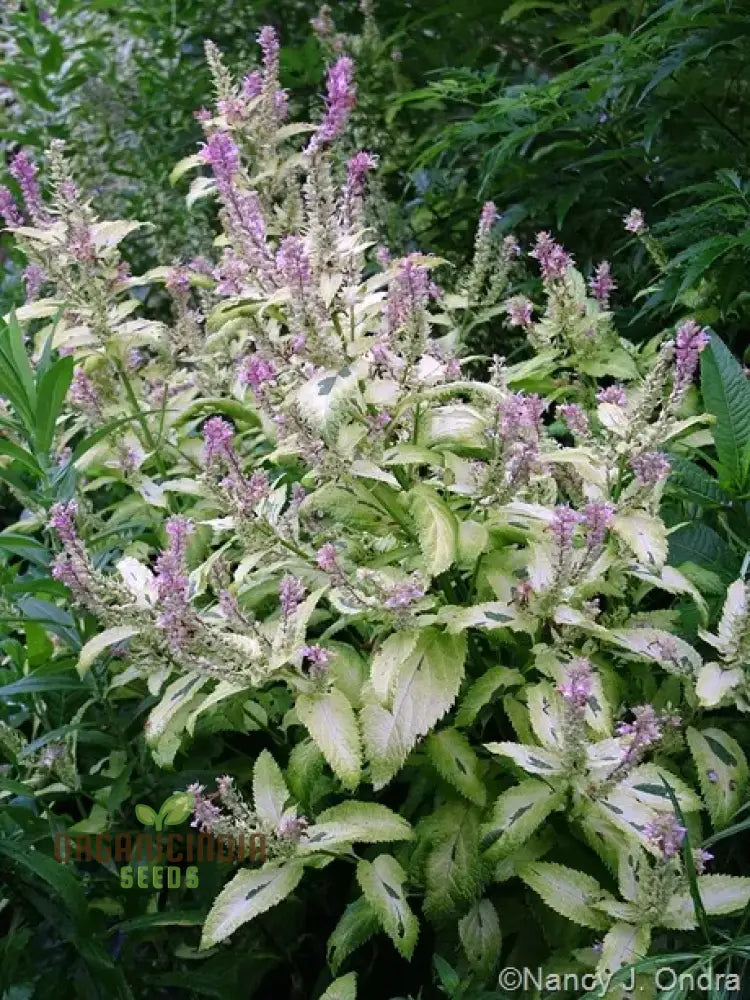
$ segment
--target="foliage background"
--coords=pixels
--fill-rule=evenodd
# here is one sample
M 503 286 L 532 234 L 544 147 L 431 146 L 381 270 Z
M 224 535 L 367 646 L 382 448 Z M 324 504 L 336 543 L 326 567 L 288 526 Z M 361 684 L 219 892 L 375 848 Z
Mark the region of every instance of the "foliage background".
M 504 215 L 501 224 L 527 238 L 540 229 L 556 231 L 586 273 L 606 256 L 621 286 L 614 300 L 619 326 L 643 343 L 689 307 L 698 320 L 717 328 L 739 357 L 749 361 L 747 269 L 750 257 L 748 5 L 727 0 L 657 3 L 535 2 L 384 3 L 375 10 L 382 39 L 373 54 L 373 71 L 362 75 L 359 126 L 383 156 L 381 210 L 390 243 L 396 250 L 422 247 L 460 265 L 470 254 L 480 204 L 491 197 Z M 134 270 L 196 252 L 213 228 L 211 208 L 183 211 L 184 189 L 168 183 L 174 162 L 193 151 L 201 134 L 192 117 L 211 88 L 202 50 L 205 38 L 216 41 L 233 67 L 246 65 L 258 26 L 275 22 L 282 32 L 282 80 L 294 92 L 301 116 L 319 96 L 324 57 L 308 28 L 316 9 L 308 3 L 250 4 L 238 0 L 167 2 L 57 0 L 57 4 L 7 3 L 0 14 L 4 60 L 0 72 L 0 139 L 6 158 L 20 145 L 41 152 L 55 135 L 70 141 L 82 183 L 94 190 L 101 216 L 153 221 L 154 239 L 134 241 L 129 253 Z M 311 982 L 308 971 L 346 902 L 346 873 L 307 884 L 297 912 L 271 913 L 263 922 L 263 948 L 222 950 L 198 964 L 190 953 L 198 908 L 207 909 L 220 886 L 221 872 L 203 871 L 199 896 L 192 895 L 165 920 L 141 914 L 131 893 L 115 893 L 94 875 L 82 885 L 27 852 L 14 858 L 21 891 L 1 912 L 0 995 L 6 1000 L 60 995 L 60 982 L 70 981 L 78 996 L 229 996 L 252 995 L 317 997 L 324 984 Z M 103 701 L 79 731 L 86 795 L 98 796 L 109 811 L 136 800 L 157 804 L 188 781 L 210 781 L 219 761 L 241 780 L 268 739 L 264 732 L 203 736 L 193 749 L 200 767 L 165 776 L 139 747 L 116 782 L 88 771 L 105 753 L 137 745 L 148 704 L 118 706 Z M 73 691 L 65 674 L 73 660 L 55 659 L 55 671 L 31 684 L 25 673 L 48 662 L 52 649 L 46 632 L 70 636 L 74 620 L 51 601 L 60 594 L 45 577 L 50 554 L 29 540 L 23 551 L 34 567 L 21 615 L 4 610 L 2 697 L 31 695 L 27 716 L 12 715 L 11 725 L 27 725 L 40 699 L 44 715 L 34 728 L 35 750 L 67 734 L 88 693 Z M 669 524 L 683 525 L 669 543 L 673 561 L 692 561 L 727 584 L 738 575 L 750 537 L 748 483 L 733 482 L 715 460 L 675 469 L 663 512 Z M 422 941 L 412 965 L 396 959 L 383 939 L 368 951 L 362 978 L 378 977 L 387 965 L 389 988 L 409 996 L 462 995 Z M 623 232 L 621 218 L 633 206 L 641 207 L 669 262 L 659 266 L 641 243 Z M 48 835 L 47 823 L 34 814 L 33 802 L 21 796 L 4 809 L 3 823 L 22 825 L 27 846 Z M 3 271 L 1 312 L 23 301 L 19 257 L 0 236 Z M 335 15 L 343 30 L 359 32 L 362 18 L 355 4 L 342 4 Z M 489 353 L 507 350 L 508 331 L 497 325 L 478 345 Z M 540 916 L 548 939 L 563 933 L 563 922 L 548 913 Z M 742 957 L 748 949 L 739 924 L 727 932 Z M 14 521 L 18 504 L 4 494 L 5 518 Z M 747 744 L 745 720 L 733 719 L 735 737 Z M 3 566 L 3 587 L 18 586 L 10 566 Z M 709 599 L 718 610 L 722 594 L 709 580 Z M 115 914 L 114 930 L 101 934 L 102 918 Z M 103 537 L 99 555 L 105 565 L 113 550 Z M 287 705 L 268 705 L 280 717 Z M 60 804 L 75 814 L 76 801 Z

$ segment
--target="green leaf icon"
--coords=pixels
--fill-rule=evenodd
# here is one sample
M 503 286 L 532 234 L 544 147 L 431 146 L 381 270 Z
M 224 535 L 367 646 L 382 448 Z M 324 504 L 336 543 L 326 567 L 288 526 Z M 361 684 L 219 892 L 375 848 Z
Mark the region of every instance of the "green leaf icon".
M 174 825 L 178 825 L 186 820 L 192 812 L 194 807 L 194 797 L 192 793 L 186 792 L 177 792 L 168 798 L 162 805 L 159 812 L 159 818 L 162 826 Z
M 135 808 L 136 815 L 139 821 L 145 826 L 152 826 L 156 823 L 157 817 L 156 813 L 150 806 L 143 804 L 137 804 Z

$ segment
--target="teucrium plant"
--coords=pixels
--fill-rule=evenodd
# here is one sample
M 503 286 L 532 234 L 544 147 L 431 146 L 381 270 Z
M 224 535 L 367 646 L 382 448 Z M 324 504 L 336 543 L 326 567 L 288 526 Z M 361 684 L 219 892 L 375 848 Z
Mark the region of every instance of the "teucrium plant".
M 587 284 L 564 249 L 543 232 L 528 255 L 540 266 L 545 303 L 511 296 L 496 313 L 527 332 L 532 354 L 516 365 L 494 357 L 483 380 L 462 375 L 463 332 L 502 299 L 521 247 L 494 234 L 495 206 L 486 205 L 477 229 L 475 260 L 447 294 L 432 279 L 440 261 L 416 253 L 394 260 L 367 227 L 366 190 L 377 159 L 363 150 L 343 161 L 336 148 L 356 98 L 355 66 L 343 55 L 328 70 L 325 112 L 319 125 L 291 124 L 278 75 L 278 40 L 268 27 L 260 35 L 261 66 L 236 82 L 209 44 L 216 107 L 200 112 L 206 143 L 175 174 L 198 170 L 187 199 L 216 198 L 222 231 L 206 257 L 137 277 L 126 274 L 116 246 L 137 224 L 99 221 L 67 173 L 62 148 L 51 150 L 47 202 L 28 159 L 19 164 L 29 219 L 5 199 L 6 214 L 45 294 L 22 307 L 19 322 L 44 321 L 35 338 L 76 359 L 69 407 L 56 428 L 61 461 L 73 464 L 78 494 L 54 505 L 47 518 L 58 548 L 52 575 L 67 585 L 73 604 L 104 627 L 82 648 L 78 664 L 82 676 L 105 655 L 110 698 L 157 696 L 144 730 L 156 762 L 170 767 L 200 724 L 227 704 L 254 706 L 269 689 L 290 692 L 284 730 L 303 731 L 284 771 L 266 750 L 256 759 L 251 797 L 222 776 L 216 794 L 194 785 L 195 824 L 208 833 L 264 833 L 270 846 L 264 867 L 240 870 L 218 896 L 204 928 L 203 946 L 212 946 L 295 891 L 308 867 L 323 867 L 338 856 L 356 864 L 352 901 L 329 943 L 333 970 L 379 926 L 407 958 L 418 940 L 418 904 L 429 921 L 450 927 L 479 975 L 488 976 L 499 955 L 503 884 L 518 875 L 560 914 L 606 933 L 601 963 L 617 968 L 648 948 L 649 927 L 692 927 L 692 902 L 675 845 L 685 832 L 671 812 L 675 801 L 698 835 L 703 802 L 717 827 L 729 823 L 748 775 L 742 750 L 721 729 L 690 728 L 688 738 L 704 801 L 679 773 L 684 763 L 681 716 L 736 692 L 743 709 L 747 629 L 746 586 L 732 586 L 715 643 L 723 662 L 704 665 L 699 651 L 676 632 L 675 594 L 707 625 L 707 604 L 690 579 L 670 563 L 660 500 L 671 461 L 706 419 L 692 410 L 689 391 L 707 335 L 692 319 L 639 350 L 617 335 L 608 306 L 615 285 L 605 261 Z M 563 825 L 620 877 L 621 903 L 590 877 L 540 859 L 553 848 L 544 824 Z M 750 899 L 750 880 L 700 875 L 698 883 L 707 913 L 732 912 Z M 332 775 L 330 804 L 306 816 L 295 794 L 325 762 Z M 661 707 L 618 694 L 619 677 L 635 673 L 663 680 Z M 171 302 L 172 322 L 140 315 L 134 289 L 162 283 Z M 403 817 L 376 801 L 375 793 L 417 775 Z M 97 558 L 97 537 L 104 527 L 124 537 L 113 566 Z M 154 525 L 149 541 L 128 540 L 126 519 L 137 512 Z M 64 451 L 81 434 L 101 429 L 101 438 L 81 455 Z M 111 515 L 97 501 L 97 489 L 125 497 Z M 392 853 L 356 853 L 353 844 L 396 844 Z

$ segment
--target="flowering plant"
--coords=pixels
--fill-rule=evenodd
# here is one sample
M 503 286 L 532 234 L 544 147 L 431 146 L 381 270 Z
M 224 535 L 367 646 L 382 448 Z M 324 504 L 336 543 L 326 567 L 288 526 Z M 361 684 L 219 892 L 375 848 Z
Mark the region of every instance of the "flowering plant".
M 749 620 L 744 582 L 731 587 L 716 643 L 725 665 L 710 664 L 680 631 L 676 597 L 707 627 L 711 610 L 689 574 L 668 562 L 668 529 L 659 512 L 672 457 L 684 455 L 708 433 L 690 387 L 710 333 L 686 317 L 672 333 L 637 348 L 617 335 L 608 305 L 616 284 L 605 261 L 587 283 L 568 253 L 544 232 L 528 254 L 542 272 L 543 304 L 507 294 L 522 247 L 496 234 L 494 205 L 481 212 L 473 261 L 447 293 L 432 278 L 441 261 L 416 253 L 394 260 L 368 227 L 367 183 L 378 161 L 364 149 L 343 159 L 338 152 L 356 96 L 355 64 L 343 55 L 328 69 L 325 110 L 318 125 L 290 123 L 278 73 L 278 39 L 267 27 L 260 32 L 261 65 L 237 82 L 209 44 L 216 107 L 200 112 L 206 142 L 176 173 L 198 171 L 187 199 L 217 198 L 221 228 L 212 256 L 132 277 L 122 263 L 117 244 L 141 224 L 99 221 L 69 175 L 59 144 L 49 154 L 50 199 L 44 200 L 34 164 L 21 153 L 13 165 L 25 208 L 3 191 L 2 211 L 28 258 L 31 296 L 15 320 L 34 329 L 37 360 L 61 354 L 68 401 L 41 456 L 57 493 L 24 499 L 27 522 L 46 523 L 57 548 L 51 574 L 93 635 L 78 653 L 78 675 L 96 674 L 111 699 L 153 699 L 144 738 L 159 767 L 175 767 L 200 732 L 259 729 L 284 734 L 279 750 L 258 755 L 246 796 L 230 776 L 218 778 L 216 794 L 193 782 L 195 824 L 209 834 L 263 832 L 270 854 L 262 869 L 240 869 L 215 900 L 203 929 L 202 947 L 211 948 L 293 893 L 307 872 L 340 858 L 356 864 L 351 903 L 329 941 L 332 972 L 379 928 L 410 959 L 423 919 L 460 943 L 470 975 L 484 982 L 499 961 L 505 883 L 519 877 L 564 918 L 606 934 L 599 952 L 582 950 L 579 961 L 611 972 L 646 953 L 651 929 L 693 927 L 692 870 L 705 913 L 732 913 L 750 902 L 750 878 L 702 874 L 710 856 L 699 848 L 703 807 L 717 830 L 729 824 L 743 797 L 748 768 L 740 745 L 719 727 L 704 728 L 700 712 L 740 686 Z M 465 377 L 464 332 L 488 308 L 526 332 L 532 354 L 516 365 L 494 357 L 483 378 Z M 562 829 L 606 879 L 618 878 L 623 903 L 585 874 L 557 864 L 553 829 Z M 137 288 L 161 282 L 171 301 L 172 320 L 138 313 Z M 6 455 L 23 453 L 23 396 L 10 399 Z

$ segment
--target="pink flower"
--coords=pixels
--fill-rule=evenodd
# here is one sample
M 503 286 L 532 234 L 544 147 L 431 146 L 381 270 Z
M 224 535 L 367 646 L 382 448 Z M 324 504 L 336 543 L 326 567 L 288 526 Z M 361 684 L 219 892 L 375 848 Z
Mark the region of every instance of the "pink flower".
M 278 36 L 275 29 L 271 26 L 265 25 L 259 32 L 257 40 L 262 52 L 262 60 L 266 76 L 276 76 L 278 72 L 279 53 L 280 47 Z
M 239 151 L 231 135 L 227 132 L 217 130 L 211 134 L 199 153 L 201 160 L 212 168 L 219 192 L 225 200 L 229 200 L 231 196 L 233 179 L 240 166 L 240 160 Z
M 328 71 L 327 84 L 326 113 L 323 120 L 306 148 L 306 152 L 311 155 L 332 142 L 340 135 L 356 102 L 356 86 L 354 82 L 354 63 L 348 56 L 341 56 Z
M 623 217 L 623 221 L 626 231 L 636 235 L 644 234 L 647 228 L 643 214 L 638 208 L 633 208 L 627 215 Z
M 378 164 L 378 156 L 365 151 L 360 151 L 347 161 L 347 194 L 351 196 L 361 196 L 364 192 L 365 177 L 368 173 L 376 168 Z
M 28 264 L 25 268 L 23 274 L 26 290 L 26 298 L 30 301 L 36 298 L 43 284 L 46 280 L 46 274 L 43 268 L 35 264 Z
M 613 404 L 624 408 L 627 404 L 627 397 L 624 388 L 618 385 L 612 385 L 600 391 L 596 397 L 599 402 Z
M 670 464 L 667 456 L 660 452 L 647 452 L 630 459 L 629 463 L 635 474 L 636 482 L 642 486 L 652 486 L 668 477 L 670 470 Z
M 518 295 L 510 299 L 505 302 L 505 308 L 508 315 L 508 320 L 511 325 L 527 328 L 531 326 L 533 322 L 533 305 L 526 297 Z
M 23 226 L 24 219 L 10 190 L 5 185 L 0 185 L 0 215 L 3 219 L 7 228 L 14 228 Z
M 558 689 L 563 698 L 577 709 L 584 709 L 587 705 L 592 691 L 593 673 L 590 662 L 584 658 L 578 658 L 571 661 L 566 668 L 565 677 Z
M 91 380 L 82 369 L 76 368 L 74 372 L 70 390 L 70 397 L 72 402 L 83 411 L 98 412 L 101 408 L 101 403 L 99 394 Z
M 574 434 L 582 436 L 586 435 L 589 430 L 589 423 L 588 418 L 584 411 L 576 404 L 571 403 L 560 405 L 559 411 L 569 428 Z
M 554 510 L 554 516 L 549 528 L 561 554 L 571 550 L 576 525 L 582 521 L 582 515 L 566 505 L 558 505 Z
M 242 84 L 242 94 L 247 100 L 251 100 L 257 97 L 261 94 L 263 81 L 261 72 L 256 70 L 244 76 Z
M 615 508 L 609 504 L 595 501 L 586 505 L 582 510 L 584 528 L 588 549 L 594 549 L 603 543 L 608 529 L 615 517 Z
M 255 353 L 245 360 L 239 372 L 239 379 L 242 384 L 250 386 L 255 392 L 262 391 L 264 385 L 274 380 L 276 376 L 276 369 L 273 363 Z
M 489 200 L 483 205 L 478 226 L 478 236 L 485 236 L 489 234 L 494 223 L 498 217 L 498 213 L 495 204 Z
M 428 269 L 419 262 L 420 254 L 412 254 L 399 261 L 396 273 L 389 285 L 388 292 L 387 312 L 389 331 L 394 332 L 402 328 L 425 307 L 430 300 L 439 297 L 440 289 L 431 281 Z
M 385 607 L 391 610 L 403 609 L 407 607 L 424 596 L 424 588 L 414 581 L 410 581 L 394 587 L 385 601 Z
M 684 391 L 692 380 L 697 367 L 700 354 L 710 342 L 710 337 L 707 329 L 699 327 L 695 321 L 691 319 L 681 324 L 677 330 L 675 345 L 675 390 Z
M 47 525 L 54 530 L 65 545 L 75 543 L 78 539 L 75 523 L 75 518 L 79 508 L 75 500 L 55 503 L 50 510 L 50 517 Z
M 338 555 L 335 546 L 331 543 L 327 543 L 318 550 L 316 557 L 316 561 L 319 568 L 326 572 L 330 573 L 337 572 L 339 568 L 338 563 Z
M 297 236 L 288 236 L 281 240 L 276 256 L 276 265 L 284 281 L 299 291 L 309 285 L 312 280 L 312 273 L 310 257 L 307 253 L 303 239 Z
M 17 153 L 11 162 L 9 169 L 10 173 L 19 184 L 27 211 L 33 220 L 40 225 L 49 223 L 49 217 L 43 206 L 42 196 L 37 177 L 38 169 L 25 152 Z
M 607 261 L 603 261 L 596 268 L 593 277 L 589 279 L 589 286 L 596 300 L 604 307 L 608 305 L 610 296 L 617 286 L 610 273 L 610 266 Z
M 645 826 L 644 833 L 646 837 L 662 854 L 666 860 L 672 859 L 679 854 L 687 829 L 678 823 L 674 814 L 662 814 Z
M 179 514 L 168 519 L 165 526 L 169 542 L 168 547 L 157 559 L 155 576 L 160 613 L 157 622 L 164 629 L 169 646 L 175 651 L 181 650 L 192 633 L 192 615 L 189 600 L 189 582 L 185 561 L 188 535 L 194 530 L 194 524 Z
M 548 232 L 540 232 L 536 238 L 535 248 L 528 254 L 539 262 L 542 273 L 542 277 L 545 283 L 563 278 L 568 270 L 574 263 L 573 258 L 557 243 L 553 240 Z
M 211 464 L 219 457 L 223 458 L 231 453 L 234 434 L 234 429 L 230 423 L 220 417 L 216 416 L 207 420 L 202 429 L 204 441 L 204 459 L 207 464 Z
M 650 705 L 641 705 L 631 709 L 635 720 L 631 723 L 620 722 L 615 729 L 616 735 L 621 736 L 628 735 L 633 737 L 624 754 L 624 761 L 628 763 L 636 762 L 642 756 L 645 749 L 660 740 L 663 733 L 665 722 Z
M 282 578 L 279 587 L 279 594 L 282 612 L 285 618 L 289 617 L 303 600 L 305 593 L 305 589 L 301 581 L 289 573 Z

